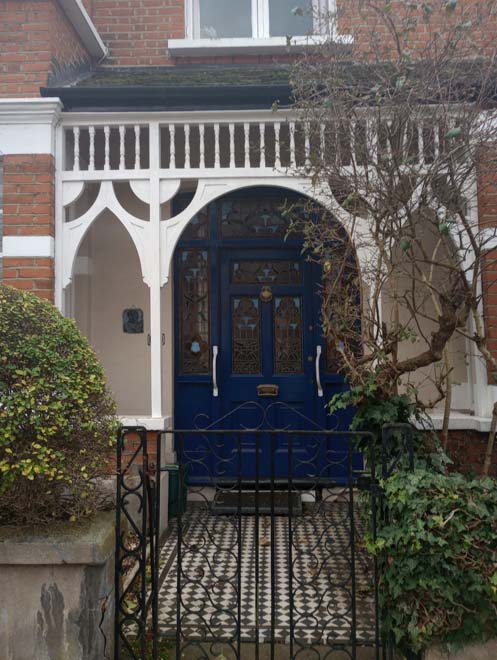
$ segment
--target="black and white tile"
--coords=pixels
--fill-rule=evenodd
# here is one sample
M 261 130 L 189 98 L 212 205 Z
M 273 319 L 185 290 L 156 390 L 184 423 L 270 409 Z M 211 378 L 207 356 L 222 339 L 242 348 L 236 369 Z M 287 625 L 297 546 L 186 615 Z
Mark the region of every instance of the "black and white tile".
M 323 645 L 346 644 L 352 640 L 353 600 L 353 575 L 355 570 L 356 635 L 359 642 L 373 641 L 375 628 L 373 568 L 361 544 L 361 526 L 357 515 L 354 527 L 355 543 L 351 543 L 351 530 L 348 501 L 336 501 L 305 509 L 302 515 L 294 516 L 291 523 L 292 544 L 289 552 L 289 519 L 283 516 L 275 517 L 272 537 L 270 516 L 259 517 L 259 535 L 257 540 L 255 516 L 241 516 L 241 528 L 237 516 L 212 516 L 207 505 L 191 504 L 182 520 L 181 563 L 181 631 L 183 639 L 202 640 L 215 638 L 229 640 L 237 638 L 239 628 L 242 641 L 270 641 L 273 614 L 275 641 L 289 643 L 291 628 L 295 642 L 307 645 Z M 159 596 L 159 629 L 161 635 L 174 636 L 177 625 L 177 566 L 178 536 L 177 523 L 173 522 L 167 540 L 161 551 L 161 584 Z M 271 585 L 272 563 L 274 569 L 275 583 Z M 241 595 L 238 609 L 238 590 Z

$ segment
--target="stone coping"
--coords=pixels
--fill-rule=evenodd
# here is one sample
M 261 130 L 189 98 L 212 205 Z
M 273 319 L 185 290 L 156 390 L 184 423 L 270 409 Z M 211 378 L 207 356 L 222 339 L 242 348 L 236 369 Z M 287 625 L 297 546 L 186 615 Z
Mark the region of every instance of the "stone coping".
M 104 563 L 114 551 L 115 543 L 115 515 L 113 511 L 99 513 L 95 518 L 79 523 L 64 523 L 43 526 L 40 530 L 35 530 L 26 528 L 0 527 L 0 565 L 63 565 L 71 564 L 100 565 Z

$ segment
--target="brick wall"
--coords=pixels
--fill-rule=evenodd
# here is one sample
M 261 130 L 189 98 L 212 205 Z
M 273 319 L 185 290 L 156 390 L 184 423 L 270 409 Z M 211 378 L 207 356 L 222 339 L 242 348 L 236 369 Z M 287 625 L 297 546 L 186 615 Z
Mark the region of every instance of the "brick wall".
M 151 66 L 175 64 L 174 60 L 167 54 L 167 43 L 169 39 L 183 38 L 185 34 L 184 17 L 184 0 L 84 0 L 98 30 L 111 52 L 105 62 L 106 66 Z M 457 4 L 455 11 L 448 13 L 444 10 L 435 12 L 429 23 L 423 22 L 423 10 L 410 10 L 409 15 L 417 17 L 418 23 L 415 30 L 407 31 L 405 45 L 414 55 L 421 54 L 429 41 L 436 37 L 440 44 L 447 31 L 452 31 L 455 23 L 473 21 L 474 25 L 479 19 L 479 10 L 485 3 L 481 0 L 466 0 Z M 381 49 L 393 48 L 394 44 L 386 27 L 371 8 L 371 3 L 366 3 L 362 0 L 338 0 L 340 14 L 340 31 L 354 34 L 357 42 L 367 49 L 371 47 L 372 39 L 377 39 Z M 203 57 L 181 58 L 182 63 L 216 63 L 231 64 L 282 61 L 288 61 L 288 56 L 228 56 L 219 57 Z M 478 39 L 478 45 L 493 49 L 497 30 L 497 16 L 490 20 L 485 16 L 480 27 L 476 28 L 473 33 Z M 406 15 L 406 0 L 391 1 L 392 9 L 390 16 L 402 27 L 402 17 Z M 445 7 L 445 0 L 437 0 L 430 5 Z M 375 48 L 376 55 L 380 52 Z
M 6 155 L 3 159 L 3 236 L 54 236 L 54 158 L 50 155 Z M 7 284 L 35 292 L 41 297 L 53 300 L 54 275 L 52 258 L 26 257 L 21 258 L 5 257 L 3 261 L 3 281 Z
M 31 291 L 41 298 L 45 298 L 53 302 L 54 278 L 54 270 L 53 259 L 40 257 L 20 258 L 7 257 L 3 259 L 3 283 L 21 289 Z
M 39 97 L 39 87 L 64 79 L 70 72 L 82 70 L 90 66 L 91 60 L 79 38 L 56 0 L 1 0 L 0 5 L 0 97 Z
M 474 431 L 450 431 L 447 452 L 453 462 L 451 467 L 451 471 L 456 471 L 471 475 L 480 475 L 483 467 L 487 445 L 488 434 Z M 497 445 L 495 445 L 492 457 L 490 474 L 497 477 Z

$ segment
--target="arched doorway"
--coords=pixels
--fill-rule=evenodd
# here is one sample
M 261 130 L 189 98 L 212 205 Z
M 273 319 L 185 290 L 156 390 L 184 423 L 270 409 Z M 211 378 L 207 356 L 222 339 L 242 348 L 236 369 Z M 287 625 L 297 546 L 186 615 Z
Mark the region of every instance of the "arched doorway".
M 193 218 L 185 230 L 176 249 L 174 269 L 175 295 L 175 428 L 205 428 L 219 421 L 227 429 L 269 427 L 276 429 L 311 430 L 321 429 L 346 430 L 350 422 L 350 411 L 339 416 L 327 414 L 326 403 L 345 387 L 343 377 L 337 373 L 336 354 L 327 348 L 321 326 L 321 269 L 302 253 L 302 239 L 288 232 L 288 221 L 283 210 L 287 204 L 298 202 L 298 196 L 288 191 L 266 187 L 245 189 L 225 196 L 210 204 Z M 256 472 L 263 477 L 269 475 L 271 458 L 267 445 L 262 442 L 258 453 L 253 446 L 245 445 L 241 465 L 243 479 L 251 479 Z M 305 465 L 312 449 L 301 436 L 293 449 L 296 465 Z M 274 474 L 288 474 L 286 451 L 275 452 Z M 238 468 L 222 455 L 223 446 L 216 449 L 225 477 L 233 476 Z M 202 479 L 201 470 L 195 473 L 195 447 L 189 449 L 192 469 L 191 480 Z M 198 465 L 205 463 L 204 448 L 199 448 Z M 176 214 L 189 202 L 179 198 Z M 337 463 L 335 477 L 342 470 Z

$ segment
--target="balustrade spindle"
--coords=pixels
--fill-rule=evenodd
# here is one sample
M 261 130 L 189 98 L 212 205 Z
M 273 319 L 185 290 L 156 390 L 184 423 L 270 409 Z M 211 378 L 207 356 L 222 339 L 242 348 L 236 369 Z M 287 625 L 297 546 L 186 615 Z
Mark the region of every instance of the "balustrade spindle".
M 350 139 L 350 164 L 353 168 L 353 166 L 357 165 L 356 142 L 356 135 L 357 125 L 356 121 L 352 120 L 350 122 L 349 141 Z
M 295 140 L 295 122 L 290 122 L 289 125 L 290 147 L 290 167 L 296 167 L 296 163 Z
M 135 140 L 135 162 L 134 166 L 135 170 L 140 169 L 141 160 L 140 151 L 140 128 L 139 124 L 134 126 Z
M 279 122 L 275 122 L 274 125 L 275 149 L 275 168 L 281 168 L 281 157 L 280 134 L 280 128 L 281 126 Z
M 434 159 L 438 158 L 440 154 L 440 125 L 438 121 L 434 123 L 433 128 L 434 153 Z
M 175 127 L 174 123 L 169 125 L 170 145 L 170 161 L 169 165 L 170 169 L 175 169 L 176 165 L 175 148 Z
M 200 124 L 199 127 L 199 165 L 200 169 L 205 169 L 205 128 L 204 124 Z
M 229 123 L 229 143 L 230 153 L 229 166 L 231 169 L 235 168 L 235 145 L 234 136 L 235 128 L 233 123 Z
M 305 164 L 306 168 L 309 168 L 311 164 L 310 157 L 310 126 L 309 122 L 304 122 L 304 140 L 305 160 Z
M 424 132 L 423 134 L 424 129 L 423 122 L 419 122 L 417 126 L 418 146 L 418 158 L 421 165 L 425 165 L 424 144 Z
M 265 142 L 265 124 L 260 122 L 259 127 L 259 136 L 260 158 L 260 168 L 266 168 Z
M 125 169 L 125 127 L 121 125 L 119 126 L 120 146 L 120 156 L 119 167 L 120 171 Z
M 214 132 L 215 142 L 214 146 L 215 152 L 215 159 L 214 166 L 216 169 L 220 168 L 220 153 L 219 136 L 219 132 L 220 128 L 218 123 L 214 123 Z
M 250 168 L 250 161 L 249 140 L 249 125 L 248 123 L 244 123 L 244 164 L 245 168 Z
M 89 171 L 94 171 L 95 169 L 95 126 L 89 126 Z
M 368 160 L 367 155 L 371 150 L 372 158 L 372 162 L 377 164 L 378 160 L 378 125 L 375 120 L 368 119 L 366 122 L 366 161 Z
M 104 147 L 104 170 L 110 170 L 110 144 L 109 140 L 110 136 L 110 126 L 104 126 L 104 134 L 105 138 Z
M 184 128 L 185 150 L 185 169 L 189 169 L 190 167 L 190 125 L 185 123 Z
M 74 152 L 73 171 L 79 171 L 80 167 L 80 131 L 79 127 L 73 127 L 74 148 Z

